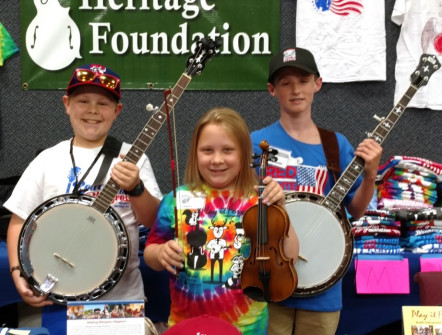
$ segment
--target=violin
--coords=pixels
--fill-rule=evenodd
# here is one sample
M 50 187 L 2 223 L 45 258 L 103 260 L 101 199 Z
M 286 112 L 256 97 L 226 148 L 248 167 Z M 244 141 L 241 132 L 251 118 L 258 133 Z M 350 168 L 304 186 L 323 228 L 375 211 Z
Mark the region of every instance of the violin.
M 243 226 L 246 236 L 251 240 L 251 251 L 249 257 L 245 259 L 241 276 L 241 287 L 244 293 L 256 301 L 278 302 L 290 297 L 296 288 L 298 280 L 292 259 L 286 257 L 283 250 L 283 240 L 288 237 L 288 233 L 290 226 L 288 215 L 284 209 L 277 205 L 272 205 L 268 206 L 262 203 L 261 195 L 264 188 L 262 180 L 266 177 L 268 160 L 276 161 L 276 150 L 269 151 L 269 145 L 267 141 L 263 140 L 260 144 L 262 151 L 259 164 L 259 186 L 258 190 L 259 197 L 258 204 L 249 208 L 244 214 L 243 219 Z M 251 164 L 254 169 L 258 164 Z

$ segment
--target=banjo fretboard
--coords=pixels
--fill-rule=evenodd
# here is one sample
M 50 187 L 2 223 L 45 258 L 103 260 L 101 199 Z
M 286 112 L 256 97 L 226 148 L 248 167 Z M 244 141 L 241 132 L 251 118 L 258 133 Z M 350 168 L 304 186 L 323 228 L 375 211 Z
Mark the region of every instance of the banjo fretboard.
M 206 62 L 210 60 L 213 56 L 217 54 L 218 48 L 222 43 L 208 39 L 203 39 L 197 43 L 197 47 L 194 54 L 188 58 L 186 70 L 181 76 L 171 91 L 168 97 L 167 106 L 165 101 L 158 110 L 151 117 L 138 136 L 123 160 L 136 164 L 147 149 L 161 127 L 167 119 L 167 112 L 168 108 L 173 109 L 175 105 L 189 84 L 193 76 L 201 73 L 204 68 Z M 104 214 L 112 203 L 113 200 L 121 188 L 111 177 L 97 197 L 91 206 Z
M 382 144 L 385 139 L 404 112 L 407 106 L 419 88 L 426 85 L 432 74 L 440 68 L 440 64 L 434 55 L 423 54 L 416 70 L 412 73 L 411 78 L 412 83 L 400 100 L 390 112 L 386 118 L 380 119 L 380 122 L 373 132 L 368 134 L 368 137 L 374 139 L 377 143 Z M 363 171 L 364 167 L 364 160 L 357 155 L 350 163 L 323 201 L 322 204 L 334 211 L 339 207 L 344 198 Z
M 136 164 L 147 149 L 167 118 L 166 109 L 166 105 L 164 102 L 162 105 L 149 120 L 136 139 L 123 160 Z M 111 177 L 93 203 L 92 206 L 104 214 L 119 191 L 120 187 Z M 183 73 L 179 80 L 171 91 L 170 107 L 173 108 L 178 100 L 181 96 L 190 82 L 192 78 L 184 73 Z

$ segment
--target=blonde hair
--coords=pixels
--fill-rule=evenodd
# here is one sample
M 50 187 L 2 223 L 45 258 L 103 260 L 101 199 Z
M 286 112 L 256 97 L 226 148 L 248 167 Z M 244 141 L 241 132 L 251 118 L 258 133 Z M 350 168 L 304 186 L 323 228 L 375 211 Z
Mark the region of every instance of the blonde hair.
M 215 107 L 206 112 L 197 123 L 192 135 L 189 151 L 188 159 L 185 172 L 184 183 L 188 184 L 192 191 L 201 190 L 203 189 L 204 182 L 198 169 L 197 147 L 200 134 L 206 125 L 213 124 L 222 126 L 236 142 L 240 149 L 241 167 L 235 183 L 235 197 L 248 197 L 255 194 L 253 186 L 257 184 L 257 179 L 255 171 L 250 165 L 252 158 L 252 147 L 249 130 L 243 118 L 234 110 L 226 107 Z

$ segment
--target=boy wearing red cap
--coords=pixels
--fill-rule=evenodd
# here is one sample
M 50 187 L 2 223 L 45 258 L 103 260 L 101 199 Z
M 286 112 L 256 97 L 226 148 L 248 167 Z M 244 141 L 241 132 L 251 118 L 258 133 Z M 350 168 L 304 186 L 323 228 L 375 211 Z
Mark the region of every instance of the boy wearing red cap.
M 72 138 L 61 142 L 56 145 L 41 152 L 30 164 L 24 172 L 10 197 L 4 206 L 13 213 L 9 225 L 7 236 L 8 253 L 12 277 L 18 292 L 26 303 L 35 307 L 40 307 L 54 304 L 44 295 L 36 295 L 20 273 L 19 259 L 17 253 L 21 229 L 26 219 L 37 206 L 54 197 L 65 194 L 83 194 L 97 196 L 110 177 L 122 188 L 112 202 L 112 206 L 119 215 L 126 228 L 130 242 L 130 255 L 126 269 L 118 282 L 103 298 L 107 300 L 144 300 L 143 284 L 139 267 L 138 249 L 139 223 L 149 227 L 153 224 L 160 199 L 162 195 L 157 183 L 148 157 L 144 153 L 136 164 L 120 159 L 132 147 L 126 142 L 116 148 L 109 169 L 105 171 L 101 180 L 97 180 L 97 175 L 101 175 L 100 168 L 104 159 L 103 149 L 111 126 L 123 108 L 120 98 L 121 85 L 119 76 L 107 67 L 95 63 L 75 68 L 62 101 L 74 132 Z M 50 333 L 65 333 L 66 319 L 64 306 L 64 314 L 58 314 L 61 320 L 59 329 L 52 329 Z M 70 236 L 57 236 L 67 240 Z M 53 306 L 54 311 L 61 311 Z
M 334 184 L 333 174 L 327 168 L 327 163 L 318 129 L 312 118 L 312 106 L 314 94 L 321 90 L 322 80 L 314 58 L 310 51 L 300 48 L 290 48 L 280 52 L 270 60 L 267 86 L 269 93 L 278 100 L 280 108 L 280 119 L 268 127 L 252 132 L 251 137 L 255 152 L 259 152 L 259 143 L 265 138 L 271 147 L 288 154 L 287 165 L 272 167 L 271 176 L 279 182 L 285 191 L 307 191 L 326 196 Z M 341 281 L 320 294 L 306 297 L 291 297 L 281 303 L 269 305 L 269 335 L 277 334 L 314 335 L 334 335 L 337 329 L 342 302 Z M 345 208 L 354 217 L 360 217 L 365 211 L 373 195 L 377 171 L 382 152 L 378 143 L 372 139 L 366 139 L 361 142 L 355 151 L 343 134 L 335 133 L 338 140 L 341 174 L 356 154 L 365 160 L 365 176 L 357 180 L 344 199 Z M 316 176 L 320 169 L 325 170 L 325 180 L 307 176 Z M 303 242 L 301 236 L 298 241 L 301 247 Z

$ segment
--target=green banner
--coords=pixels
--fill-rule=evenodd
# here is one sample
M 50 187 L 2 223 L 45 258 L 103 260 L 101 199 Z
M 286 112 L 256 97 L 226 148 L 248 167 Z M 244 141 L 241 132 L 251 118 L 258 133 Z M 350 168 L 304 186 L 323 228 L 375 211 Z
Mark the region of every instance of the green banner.
M 209 90 L 265 90 L 270 55 L 279 50 L 279 17 L 280 3 L 276 0 L 110 0 L 48 0 L 42 1 L 20 0 L 22 44 L 21 52 L 23 89 L 64 89 L 72 71 L 78 65 L 96 63 L 105 65 L 121 75 L 123 89 L 165 89 L 172 86 L 184 71 L 187 59 L 192 55 L 196 41 L 202 38 L 219 39 L 222 43 L 216 56 L 206 64 L 201 76 L 190 83 L 188 89 Z

